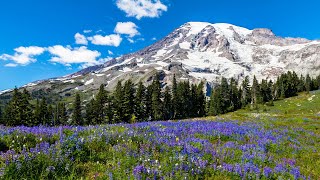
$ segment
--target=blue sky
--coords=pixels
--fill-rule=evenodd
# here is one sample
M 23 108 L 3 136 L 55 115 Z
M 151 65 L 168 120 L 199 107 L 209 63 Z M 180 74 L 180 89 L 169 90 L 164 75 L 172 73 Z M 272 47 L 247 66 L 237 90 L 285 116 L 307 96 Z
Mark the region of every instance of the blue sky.
M 320 2 L 315 0 L 304 1 L 292 0 L 271 0 L 267 1 L 255 0 L 240 1 L 240 0 L 219 1 L 213 0 L 145 0 L 56 0 L 52 1 L 34 0 L 1 0 L 0 6 L 0 90 L 11 88 L 37 80 L 66 75 L 77 71 L 84 67 L 105 62 L 111 58 L 135 51 L 153 43 L 188 21 L 202 21 L 214 23 L 222 22 L 229 23 L 251 29 L 260 27 L 271 28 L 276 35 L 288 37 L 302 37 L 310 39 L 320 39 L 319 8 Z

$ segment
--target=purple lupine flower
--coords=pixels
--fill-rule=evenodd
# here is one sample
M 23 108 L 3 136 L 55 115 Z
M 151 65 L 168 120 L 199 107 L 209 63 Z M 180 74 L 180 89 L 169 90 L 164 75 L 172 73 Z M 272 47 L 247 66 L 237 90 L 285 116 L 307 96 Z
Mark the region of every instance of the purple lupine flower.
M 285 173 L 286 171 L 286 167 L 281 163 L 279 164 L 277 164 L 274 169 L 275 172 L 278 173 Z
M 271 176 L 273 171 L 272 168 L 268 167 L 264 167 L 263 171 L 263 175 L 266 177 L 270 177 L 270 174 Z
M 299 168 L 293 167 L 290 172 L 294 177 L 294 179 L 299 179 L 301 174 L 300 175 L 300 171 Z

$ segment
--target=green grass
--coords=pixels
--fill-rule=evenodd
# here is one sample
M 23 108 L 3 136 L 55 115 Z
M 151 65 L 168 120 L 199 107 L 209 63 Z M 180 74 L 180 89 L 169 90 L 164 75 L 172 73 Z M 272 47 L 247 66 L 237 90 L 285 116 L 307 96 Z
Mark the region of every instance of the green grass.
M 219 120 L 225 121 L 236 120 L 240 122 L 255 122 L 263 125 L 266 129 L 271 128 L 271 129 L 278 128 L 288 128 L 291 136 L 297 139 L 305 149 L 296 157 L 298 164 L 302 169 L 302 171 L 308 174 L 320 174 L 320 152 L 307 150 L 308 148 L 320 150 L 320 139 L 316 138 L 320 133 L 320 90 L 307 93 L 300 93 L 298 96 L 285 99 L 274 102 L 274 106 L 259 105 L 258 108 L 251 108 L 249 105 L 247 108 L 215 117 L 205 117 L 206 120 Z M 283 154 L 279 154 L 279 158 L 284 157 L 290 158 L 291 154 L 284 152 Z M 303 130 L 305 130 L 311 133 L 303 133 Z
M 220 119 L 246 121 L 254 121 L 261 122 L 267 125 L 272 125 L 277 127 L 282 126 L 300 128 L 306 129 L 311 131 L 317 134 L 320 134 L 320 91 L 314 91 L 309 93 L 301 93 L 297 96 L 281 100 L 275 101 L 274 106 L 260 105 L 256 108 L 252 108 L 250 105 L 244 109 L 218 116 L 214 117 L 207 117 L 203 119 L 211 120 Z

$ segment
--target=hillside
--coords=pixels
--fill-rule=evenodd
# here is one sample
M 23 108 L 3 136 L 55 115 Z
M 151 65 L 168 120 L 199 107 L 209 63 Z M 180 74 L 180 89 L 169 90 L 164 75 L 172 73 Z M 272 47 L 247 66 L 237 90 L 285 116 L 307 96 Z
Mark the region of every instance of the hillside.
M 313 131 L 320 135 L 320 90 L 316 91 L 313 91 L 308 94 L 304 93 L 300 93 L 299 96 L 288 98 L 283 100 L 275 101 L 273 106 L 266 106 L 260 105 L 258 110 L 253 110 L 249 108 L 240 110 L 216 117 L 206 117 L 209 119 L 221 119 L 219 118 L 227 119 L 231 119 L 243 121 L 256 121 L 273 124 L 277 126 L 299 127 Z

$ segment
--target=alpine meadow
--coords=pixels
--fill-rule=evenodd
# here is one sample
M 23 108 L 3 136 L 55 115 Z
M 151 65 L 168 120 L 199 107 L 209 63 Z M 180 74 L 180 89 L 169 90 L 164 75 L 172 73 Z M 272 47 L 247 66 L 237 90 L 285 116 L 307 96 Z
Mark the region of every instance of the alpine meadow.
M 320 179 L 320 42 L 319 38 L 320 26 L 316 23 L 320 16 L 318 2 L 310 3 L 272 0 L 266 4 L 259 2 L 228 2 L 201 0 L 194 2 L 163 0 L 80 0 L 76 3 L 63 1 L 47 2 L 36 0 L 32 3 L 20 0 L 0 2 L 0 22 L 3 26 L 0 31 L 0 179 L 82 179 L 183 180 L 241 180 L 245 179 L 280 180 Z M 302 10 L 300 16 L 292 11 L 298 8 Z M 265 28 L 255 28 L 265 24 Z

